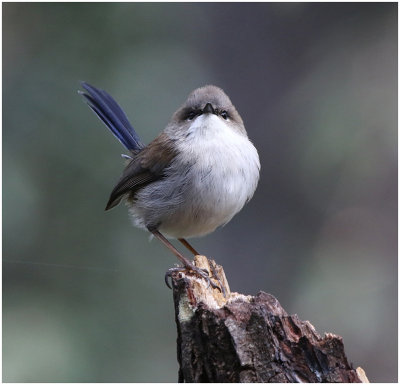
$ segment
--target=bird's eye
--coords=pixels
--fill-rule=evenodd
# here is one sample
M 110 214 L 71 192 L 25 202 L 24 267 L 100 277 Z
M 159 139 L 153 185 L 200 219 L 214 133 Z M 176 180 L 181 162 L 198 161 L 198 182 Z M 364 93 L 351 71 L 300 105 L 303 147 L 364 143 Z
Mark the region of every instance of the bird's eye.
M 196 116 L 197 115 L 195 111 L 190 111 L 187 116 L 188 121 L 189 120 L 193 120 Z
M 228 119 L 228 115 L 227 111 L 223 110 L 225 111 L 220 112 L 222 113 L 220 114 L 223 119 L 227 120 Z

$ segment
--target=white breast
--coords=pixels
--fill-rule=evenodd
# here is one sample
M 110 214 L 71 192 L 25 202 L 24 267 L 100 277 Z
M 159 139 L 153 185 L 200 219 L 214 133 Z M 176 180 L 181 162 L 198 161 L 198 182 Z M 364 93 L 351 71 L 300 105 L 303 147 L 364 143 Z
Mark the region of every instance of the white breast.
M 219 226 L 228 222 L 244 205 L 253 195 L 259 179 L 260 164 L 258 154 L 255 148 L 245 135 L 233 129 L 218 116 L 206 114 L 198 117 L 191 127 L 187 137 L 179 143 L 180 155 L 177 159 L 177 168 L 185 164 L 191 164 L 186 180 L 187 184 L 184 193 L 184 198 L 179 207 L 169 220 L 163 223 L 160 230 L 173 237 L 184 237 L 201 236 L 213 231 Z

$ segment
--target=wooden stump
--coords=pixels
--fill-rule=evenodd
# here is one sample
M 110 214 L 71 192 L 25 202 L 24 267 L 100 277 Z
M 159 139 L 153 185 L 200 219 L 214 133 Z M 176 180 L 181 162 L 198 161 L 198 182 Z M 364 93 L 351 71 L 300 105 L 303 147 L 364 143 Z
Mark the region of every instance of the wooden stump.
M 231 292 L 222 267 L 202 256 L 195 256 L 196 266 L 206 269 L 212 277 L 212 270 L 217 272 L 227 293 L 226 298 L 216 289 L 208 288 L 205 280 L 181 273 L 173 274 L 172 279 L 176 321 L 178 334 L 177 343 L 177 350 L 179 366 L 179 382 L 361 382 L 369 382 L 362 368 L 355 369 L 348 363 L 344 350 L 342 337 L 328 333 L 321 337 L 316 331 L 310 322 L 301 320 L 295 315 L 288 315 L 276 298 L 269 294 L 260 291 L 256 296 L 248 296 Z

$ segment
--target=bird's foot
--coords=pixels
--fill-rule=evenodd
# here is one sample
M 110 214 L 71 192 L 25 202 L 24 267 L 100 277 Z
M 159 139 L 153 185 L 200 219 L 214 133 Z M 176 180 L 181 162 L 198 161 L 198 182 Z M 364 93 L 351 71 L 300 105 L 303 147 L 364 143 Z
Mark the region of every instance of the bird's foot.
M 209 264 L 212 274 L 213 277 L 218 281 L 219 287 L 218 287 L 224 298 L 227 298 L 227 294 L 224 286 L 214 266 L 213 261 L 210 261 L 209 259 Z
M 202 269 L 197 267 L 192 264 L 188 264 L 187 266 L 180 267 L 176 267 L 168 269 L 165 275 L 165 282 L 168 287 L 172 289 L 171 285 L 169 283 L 169 277 L 172 281 L 172 273 L 178 273 L 182 272 L 196 275 L 200 278 L 203 278 L 208 284 L 207 288 L 212 287 L 213 289 L 217 289 L 224 294 L 225 291 L 218 276 L 216 276 L 217 281 L 219 282 L 220 286 L 219 286 L 212 281 L 206 269 Z

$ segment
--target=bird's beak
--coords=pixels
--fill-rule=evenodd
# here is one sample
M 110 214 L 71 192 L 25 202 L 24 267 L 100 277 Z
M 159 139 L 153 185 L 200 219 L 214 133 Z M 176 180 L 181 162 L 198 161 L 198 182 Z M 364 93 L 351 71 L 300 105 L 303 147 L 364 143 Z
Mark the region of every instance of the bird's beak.
M 205 107 L 203 108 L 202 112 L 203 114 L 208 113 L 216 114 L 215 113 L 215 111 L 212 105 L 210 104 L 212 103 L 207 103 Z

